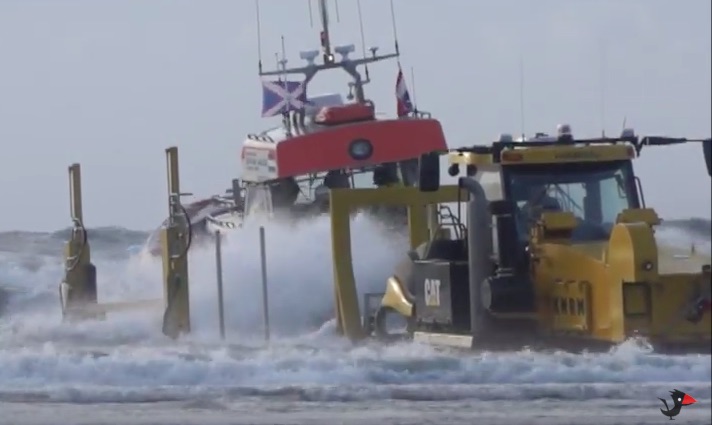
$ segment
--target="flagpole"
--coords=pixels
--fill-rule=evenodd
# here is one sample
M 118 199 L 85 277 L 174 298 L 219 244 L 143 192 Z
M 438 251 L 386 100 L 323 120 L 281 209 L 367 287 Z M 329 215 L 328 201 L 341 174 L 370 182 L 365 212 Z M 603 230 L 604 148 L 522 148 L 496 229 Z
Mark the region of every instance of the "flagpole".
M 414 71 L 414 67 L 411 66 L 411 81 L 413 93 L 413 99 L 412 103 L 413 107 L 413 112 L 416 116 L 417 114 L 417 106 L 416 95 L 415 82 Z
M 263 71 L 262 66 L 262 53 L 261 36 L 260 17 L 259 0 L 255 0 L 256 16 L 257 43 L 258 57 L 258 68 L 260 75 Z
M 281 39 L 282 59 L 278 62 L 281 67 L 282 71 L 282 75 L 280 76 L 285 94 L 285 106 L 282 112 L 283 119 L 283 123 L 287 136 L 291 138 L 292 133 L 291 124 L 289 117 L 289 113 L 291 105 L 291 92 L 289 91 L 287 79 L 286 66 L 287 61 L 286 56 L 285 39 L 282 34 Z

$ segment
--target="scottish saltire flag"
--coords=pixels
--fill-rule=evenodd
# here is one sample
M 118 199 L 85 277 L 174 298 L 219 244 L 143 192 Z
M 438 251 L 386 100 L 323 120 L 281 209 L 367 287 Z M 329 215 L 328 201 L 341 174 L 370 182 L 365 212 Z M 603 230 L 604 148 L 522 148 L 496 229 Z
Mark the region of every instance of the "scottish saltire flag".
M 398 117 L 406 116 L 413 111 L 413 106 L 410 97 L 403 74 L 402 69 L 399 68 L 399 71 L 397 77 L 395 90 L 397 102 L 397 113 Z
M 306 93 L 305 81 L 300 82 L 296 81 L 268 81 L 262 80 L 263 92 L 263 98 L 262 117 L 269 117 L 295 110 L 302 110 L 307 102 Z

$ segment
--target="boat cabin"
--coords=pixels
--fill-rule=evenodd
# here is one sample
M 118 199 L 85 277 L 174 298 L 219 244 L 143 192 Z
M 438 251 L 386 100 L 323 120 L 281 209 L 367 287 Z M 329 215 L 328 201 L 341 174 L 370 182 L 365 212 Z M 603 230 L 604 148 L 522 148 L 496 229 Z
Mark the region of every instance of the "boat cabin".
M 258 134 L 249 135 L 243 144 L 241 159 L 243 184 L 246 203 L 253 204 L 256 198 L 264 199 L 265 194 L 255 194 L 268 186 L 273 208 L 298 208 L 303 204 L 323 203 L 324 198 L 328 199 L 328 188 L 357 188 L 380 187 L 394 184 L 415 185 L 418 173 L 418 158 L 423 153 L 448 150 L 441 123 L 425 114 L 398 118 L 376 118 L 373 102 L 345 103 L 339 94 L 310 99 L 309 106 L 300 117 L 296 114 L 290 127 L 281 126 Z

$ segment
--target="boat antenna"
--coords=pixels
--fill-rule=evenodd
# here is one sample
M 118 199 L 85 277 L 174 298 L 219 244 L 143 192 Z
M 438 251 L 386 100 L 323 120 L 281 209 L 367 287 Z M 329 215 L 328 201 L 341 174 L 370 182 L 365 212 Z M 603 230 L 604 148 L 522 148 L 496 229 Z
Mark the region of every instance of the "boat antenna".
M 520 115 L 521 133 L 522 141 L 526 140 L 525 139 L 525 118 L 524 95 L 524 63 L 523 58 L 524 57 L 520 56 L 519 76 L 520 88 Z
M 320 35 L 321 39 L 321 45 L 323 49 L 323 59 L 325 64 L 330 64 L 334 62 L 334 57 L 331 51 L 330 37 L 328 25 L 328 15 L 327 4 L 326 0 L 319 0 L 319 9 L 321 17 L 322 26 L 322 30 Z
M 286 81 L 286 66 L 287 62 L 286 55 L 285 38 L 284 35 L 281 35 L 281 59 L 278 63 L 283 71 L 283 76 Z
M 308 4 L 309 16 L 310 23 L 310 27 L 313 28 L 313 18 L 312 5 L 311 0 L 307 0 Z
M 418 112 L 417 106 L 416 95 L 415 80 L 414 71 L 414 67 L 411 66 L 411 83 L 413 91 L 413 102 L 412 100 L 413 107 L 413 111 L 416 115 L 417 117 L 417 110 Z
M 335 8 L 336 19 L 337 23 L 340 23 L 340 17 L 339 13 L 338 0 L 334 0 Z
M 366 57 L 365 36 L 362 16 L 361 1 L 357 0 L 358 19 L 359 19 L 360 32 L 362 47 L 362 53 L 364 58 Z M 365 67 L 365 73 L 366 81 L 370 81 L 368 64 L 365 64 L 364 69 Z
M 393 0 L 390 0 L 390 7 L 392 22 L 393 33 L 394 39 L 394 44 L 395 54 L 399 56 L 399 45 L 398 40 L 396 23 Z
M 258 57 L 258 68 L 260 75 L 262 72 L 262 59 L 261 38 L 260 17 L 259 0 L 255 0 L 256 16 L 257 43 Z
M 606 55 L 605 46 L 603 41 L 601 41 L 599 46 L 600 50 L 599 52 L 600 56 L 599 82 L 600 84 L 600 110 L 601 128 L 601 132 L 602 138 L 605 138 L 605 112 L 606 84 L 606 77 L 605 73 L 606 65 Z
M 332 48 L 329 29 L 329 17 L 327 0 L 318 0 L 318 10 L 322 27 L 320 34 L 321 48 L 316 50 L 300 52 L 301 59 L 308 61 L 306 65 L 293 68 L 282 67 L 277 69 L 260 73 L 261 76 L 276 76 L 283 77 L 289 74 L 304 74 L 304 79 L 301 84 L 304 88 L 319 71 L 334 69 L 342 69 L 352 77 L 353 81 L 349 83 L 349 87 L 355 91 L 355 96 L 359 102 L 365 102 L 365 95 L 363 91 L 363 85 L 369 81 L 364 79 L 358 68 L 374 62 L 392 58 L 396 59 L 400 56 L 397 52 L 381 55 L 376 54 L 378 47 L 370 47 L 371 55 L 367 57 L 349 59 L 348 55 L 354 51 L 355 45 L 337 46 Z M 314 59 L 323 54 L 323 63 L 316 64 Z M 343 57 L 336 63 L 335 54 Z

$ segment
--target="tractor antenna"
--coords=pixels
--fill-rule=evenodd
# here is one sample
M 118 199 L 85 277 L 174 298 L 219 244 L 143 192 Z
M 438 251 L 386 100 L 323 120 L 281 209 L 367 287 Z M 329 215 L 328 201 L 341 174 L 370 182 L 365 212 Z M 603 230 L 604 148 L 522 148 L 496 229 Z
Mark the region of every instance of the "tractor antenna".
M 390 8 L 391 12 L 392 24 L 394 40 L 394 44 L 395 54 L 399 56 L 399 45 L 398 40 L 396 23 L 393 0 L 390 0 Z
M 361 1 L 357 0 L 358 19 L 359 19 L 360 32 L 362 47 L 362 53 L 364 58 L 366 57 L 365 38 L 363 22 L 362 16 Z M 369 73 L 369 69 L 367 63 L 365 66 L 365 73 L 366 81 L 370 81 Z
M 522 141 L 526 140 L 525 139 L 525 118 L 524 95 L 524 63 L 523 58 L 524 57 L 520 56 L 519 76 L 520 94 L 520 115 L 521 133 Z
M 261 75 L 262 72 L 262 59 L 261 38 L 260 17 L 259 0 L 255 0 L 256 16 L 256 23 L 257 39 L 258 61 L 258 70 Z
M 605 45 L 603 41 L 601 41 L 600 46 L 600 67 L 599 71 L 600 95 L 600 110 L 601 128 L 601 132 L 602 138 L 605 138 L 605 127 L 606 85 L 606 69 L 607 61 Z

